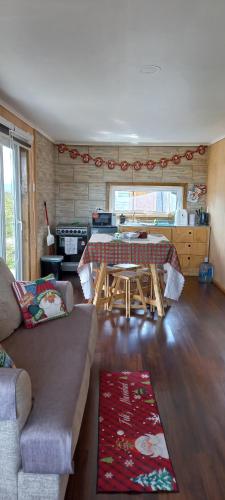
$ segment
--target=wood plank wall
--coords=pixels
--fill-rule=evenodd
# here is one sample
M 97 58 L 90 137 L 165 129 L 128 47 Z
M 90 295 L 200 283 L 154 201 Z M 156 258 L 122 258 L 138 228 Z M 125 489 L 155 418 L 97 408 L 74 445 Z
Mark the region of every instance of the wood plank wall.
M 215 282 L 225 293 L 225 139 L 224 139 L 210 146 L 209 151 L 208 180 L 208 204 L 211 221 L 210 255 L 210 259 L 214 266 L 215 270 Z

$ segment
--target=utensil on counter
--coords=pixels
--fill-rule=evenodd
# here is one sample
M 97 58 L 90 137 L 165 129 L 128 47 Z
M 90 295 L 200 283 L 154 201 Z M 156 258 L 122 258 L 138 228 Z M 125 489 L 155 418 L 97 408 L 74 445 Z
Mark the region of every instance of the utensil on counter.
M 47 246 L 51 246 L 54 245 L 55 241 L 54 235 L 51 233 L 49 223 L 48 215 L 47 206 L 46 202 L 44 202 L 45 213 L 46 219 L 47 228 L 48 232 L 47 237 Z
M 202 206 L 200 209 L 196 210 L 197 217 L 197 221 L 198 225 L 208 225 L 209 223 L 209 216 L 208 212 L 204 212 L 202 208 Z

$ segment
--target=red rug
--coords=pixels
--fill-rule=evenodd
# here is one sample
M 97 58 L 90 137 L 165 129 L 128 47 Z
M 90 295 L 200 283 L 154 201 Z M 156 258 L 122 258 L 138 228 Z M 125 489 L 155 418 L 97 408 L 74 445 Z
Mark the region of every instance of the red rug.
M 145 371 L 139 372 L 132 372 L 124 371 L 119 373 L 102 372 L 100 378 L 99 428 L 98 478 L 97 487 L 97 492 L 158 492 L 178 491 L 176 480 L 171 461 L 170 461 L 163 431 L 153 390 L 151 385 L 149 372 Z

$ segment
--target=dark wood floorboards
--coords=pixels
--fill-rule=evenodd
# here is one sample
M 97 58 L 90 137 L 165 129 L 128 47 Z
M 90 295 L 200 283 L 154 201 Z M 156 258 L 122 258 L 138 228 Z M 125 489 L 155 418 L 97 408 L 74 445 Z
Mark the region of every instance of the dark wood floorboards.
M 89 393 L 79 439 L 75 455 L 75 475 L 70 477 L 65 500 L 93 500 L 97 498 L 108 500 L 112 498 L 119 500 L 141 499 L 168 500 L 225 500 L 225 296 L 213 285 L 199 285 L 196 278 L 191 278 L 186 281 L 185 288 L 180 302 L 169 309 L 164 319 L 146 317 L 140 314 L 127 320 L 116 311 L 110 314 L 103 313 L 99 314 L 99 335 L 91 377 Z M 117 370 L 129 369 L 134 370 L 146 369 L 150 371 L 168 446 L 179 486 L 179 493 L 167 494 L 96 494 L 98 396 L 98 381 L 100 369 Z M 78 282 L 75 280 L 75 294 L 76 302 L 80 302 L 82 298 Z

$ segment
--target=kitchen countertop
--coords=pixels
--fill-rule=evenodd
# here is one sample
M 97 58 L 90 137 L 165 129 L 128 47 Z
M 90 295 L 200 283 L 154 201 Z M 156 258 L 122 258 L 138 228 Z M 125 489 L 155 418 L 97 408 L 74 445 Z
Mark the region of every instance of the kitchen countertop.
M 166 224 L 155 224 L 151 223 L 133 222 L 128 222 L 130 223 L 121 224 L 120 223 L 118 227 L 124 228 L 135 227 L 158 228 L 169 228 L 182 227 L 186 228 L 199 227 L 209 227 L 209 224 L 208 226 L 206 225 L 176 225 L 172 223 L 170 224 L 164 223 Z

